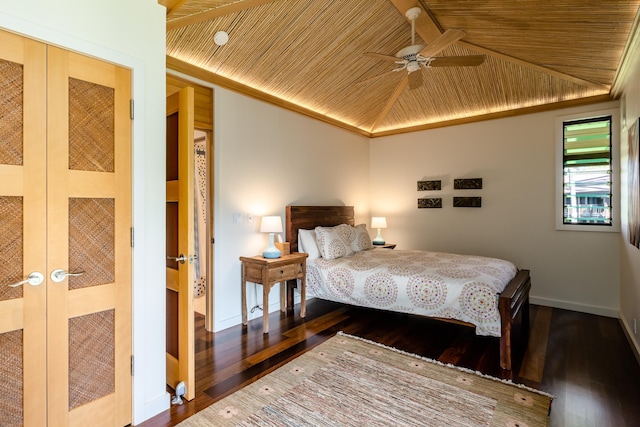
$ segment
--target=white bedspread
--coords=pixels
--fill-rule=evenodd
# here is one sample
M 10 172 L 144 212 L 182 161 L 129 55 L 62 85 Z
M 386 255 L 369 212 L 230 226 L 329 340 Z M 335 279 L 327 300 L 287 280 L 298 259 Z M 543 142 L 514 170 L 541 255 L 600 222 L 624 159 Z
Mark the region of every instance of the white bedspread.
M 497 294 L 501 292 L 517 272 L 516 267 L 508 261 L 492 258 L 423 251 L 374 249 L 357 252 L 353 255 L 333 260 L 320 258 L 307 261 L 307 294 L 320 298 L 355 305 L 428 316 L 461 320 L 476 325 L 476 334 L 500 337 L 501 331 Z

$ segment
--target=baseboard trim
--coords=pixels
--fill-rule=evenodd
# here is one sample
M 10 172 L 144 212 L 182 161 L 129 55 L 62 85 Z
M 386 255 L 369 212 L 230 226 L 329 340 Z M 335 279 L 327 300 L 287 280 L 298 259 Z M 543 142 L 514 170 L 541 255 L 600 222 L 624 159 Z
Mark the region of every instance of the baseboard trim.
M 598 315 L 614 318 L 619 318 L 619 308 L 597 306 L 582 304 L 566 301 L 530 296 L 530 303 L 538 305 L 546 306 L 563 309 Z
M 167 392 L 150 401 L 146 401 L 144 405 L 138 405 L 137 410 L 138 411 L 134 411 L 133 421 L 133 425 L 137 425 L 169 409 L 171 405 L 170 403 L 171 395 Z
M 214 332 L 218 332 L 225 329 L 241 324 L 242 320 L 241 315 L 237 315 L 215 322 L 214 327 Z M 269 313 L 280 310 L 280 300 L 278 294 L 278 298 L 270 298 L 269 305 Z M 262 318 L 263 314 L 262 310 L 257 310 L 253 313 L 250 312 L 251 307 L 248 307 L 248 321 L 259 318 Z M 298 293 L 294 293 L 294 304 L 300 304 L 300 296 Z
M 619 312 L 619 320 L 621 324 L 624 333 L 631 347 L 635 357 L 640 366 L 640 345 L 635 337 L 633 333 L 633 328 L 631 327 L 622 313 L 623 312 Z

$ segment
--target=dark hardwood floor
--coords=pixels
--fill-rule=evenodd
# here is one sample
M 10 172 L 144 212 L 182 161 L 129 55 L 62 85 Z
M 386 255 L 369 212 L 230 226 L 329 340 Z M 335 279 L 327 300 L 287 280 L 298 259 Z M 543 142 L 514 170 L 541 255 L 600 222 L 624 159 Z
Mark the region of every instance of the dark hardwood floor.
M 505 376 L 499 366 L 498 338 L 477 337 L 472 328 L 414 316 L 357 308 L 319 300 L 310 300 L 307 305 L 307 317 L 300 320 L 297 305 L 294 314 L 271 313 L 270 318 L 270 334 L 262 334 L 262 319 L 251 320 L 247 327 L 237 326 L 215 333 L 205 332 L 203 316 L 196 315 L 196 397 L 191 401 L 177 405 L 140 425 L 147 427 L 173 426 L 189 416 L 268 373 L 341 331 L 444 362 L 466 367 L 493 376 Z M 531 306 L 531 335 L 527 352 L 515 363 L 512 380 L 555 395 L 551 412 L 550 426 L 609 427 L 640 426 L 640 367 L 617 319 L 540 306 Z

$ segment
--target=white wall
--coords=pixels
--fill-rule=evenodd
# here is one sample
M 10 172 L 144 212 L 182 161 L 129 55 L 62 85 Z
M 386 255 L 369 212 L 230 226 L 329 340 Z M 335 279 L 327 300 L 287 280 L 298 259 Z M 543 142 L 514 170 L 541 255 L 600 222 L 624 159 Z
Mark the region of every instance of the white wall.
M 133 306 L 135 370 L 133 397 L 133 419 L 136 424 L 169 407 L 169 396 L 166 392 L 164 379 L 165 365 L 164 215 L 165 133 L 165 9 L 157 4 L 157 0 L 88 0 L 84 1 L 72 0 L 44 1 L 40 0 L 0 0 L 0 27 L 50 43 L 116 63 L 132 69 L 136 119 L 133 125 L 133 137 L 134 225 L 136 229 L 136 246 L 134 250 Z
M 640 354 L 639 336 L 637 330 L 634 334 L 633 326 L 634 318 L 639 329 L 640 327 L 640 291 L 640 250 L 629 244 L 628 223 L 627 219 L 628 199 L 627 189 L 628 133 L 625 128 L 622 133 L 621 149 L 622 183 L 622 212 L 623 224 L 620 242 L 621 262 L 620 316 L 625 327 L 635 346 L 636 354 Z M 627 127 L 640 118 L 640 55 L 636 55 L 633 72 L 629 80 L 625 85 L 623 98 L 626 99 L 626 119 Z
M 355 206 L 357 221 L 367 222 L 369 215 L 369 142 L 366 138 L 281 108 L 220 88 L 215 88 L 214 168 L 215 284 L 215 331 L 239 324 L 241 320 L 240 256 L 259 255 L 267 242 L 267 237 L 259 232 L 261 215 L 281 215 L 284 228 L 285 206 L 290 205 L 338 204 Z M 279 310 L 278 286 L 270 294 L 270 311 Z M 252 308 L 256 303 L 253 285 L 249 285 L 248 304 Z M 233 213 L 242 213 L 242 224 L 233 224 Z M 257 310 L 249 318 L 260 317 L 263 313 Z M 262 288 L 258 287 L 258 300 L 261 305 Z M 253 214 L 253 223 L 248 223 L 248 214 Z
M 371 140 L 371 215 L 387 216 L 388 229 L 384 232 L 385 240 L 399 244 L 397 248 L 438 250 L 500 257 L 514 262 L 518 267 L 531 270 L 533 302 L 541 304 L 617 317 L 619 305 L 619 233 L 562 231 L 555 230 L 556 188 L 556 117 L 607 108 L 617 108 L 618 102 L 603 104 L 494 120 L 375 139 Z M 482 196 L 482 208 L 452 208 L 452 196 Z M 454 178 L 483 178 L 483 190 L 453 190 Z M 443 198 L 443 209 L 417 209 L 417 198 L 426 196 Z M 442 179 L 442 191 L 417 192 L 417 180 Z

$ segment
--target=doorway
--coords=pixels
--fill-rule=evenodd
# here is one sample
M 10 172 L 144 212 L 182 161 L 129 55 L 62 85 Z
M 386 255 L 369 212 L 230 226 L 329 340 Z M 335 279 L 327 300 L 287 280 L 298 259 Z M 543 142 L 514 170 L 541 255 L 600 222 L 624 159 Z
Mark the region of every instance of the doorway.
M 199 155 L 195 147 L 194 160 L 199 161 L 199 156 L 206 158 L 206 177 L 203 188 L 204 205 L 206 205 L 206 226 L 204 232 L 200 226 L 197 233 L 197 243 L 202 256 L 198 257 L 200 273 L 203 278 L 194 282 L 194 304 L 196 312 L 205 316 L 205 328 L 212 333 L 214 329 L 214 302 L 215 298 L 213 277 L 215 267 L 213 262 L 215 246 L 214 238 L 213 173 L 213 155 L 214 151 L 213 130 L 213 89 L 167 73 L 166 78 L 166 92 L 167 96 L 171 95 L 188 86 L 192 87 L 195 93 L 194 108 L 194 141 L 199 147 L 204 147 L 205 154 Z M 194 169 L 195 180 L 200 180 L 200 172 Z M 193 187 L 198 189 L 198 183 Z
M 207 330 L 212 332 L 214 323 L 213 312 L 213 182 L 212 178 L 213 136 L 213 90 L 167 74 L 167 384 L 177 392 L 172 402 L 179 403 L 182 396 L 191 401 L 195 393 L 194 333 L 196 321 L 202 322 L 202 315 Z

